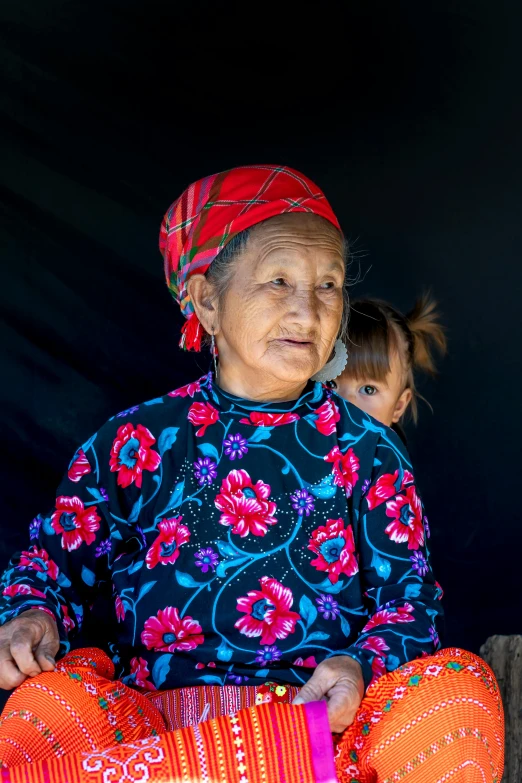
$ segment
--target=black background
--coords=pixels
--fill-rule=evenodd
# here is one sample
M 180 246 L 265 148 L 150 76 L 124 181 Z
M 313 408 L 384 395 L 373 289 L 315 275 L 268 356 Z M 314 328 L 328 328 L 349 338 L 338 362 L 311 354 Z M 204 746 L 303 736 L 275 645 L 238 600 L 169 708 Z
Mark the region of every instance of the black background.
M 520 577 L 522 464 L 520 459 L 522 194 L 521 3 L 485 0 L 292 4 L 190 3 L 125 0 L 3 0 L 0 12 L 2 158 L 0 162 L 2 354 L 1 381 L 1 567 L 15 548 L 27 544 L 26 528 L 34 514 L 51 508 L 54 488 L 77 446 L 117 411 L 170 390 L 206 370 L 208 358 L 181 354 L 177 348 L 180 317 L 164 285 L 157 243 L 158 225 L 166 208 L 192 180 L 243 163 L 281 162 L 303 170 L 324 189 L 357 253 L 352 272 L 365 275 L 352 294 L 379 295 L 407 310 L 420 290 L 431 286 L 444 314 L 451 348 L 438 380 L 420 385 L 435 410 L 422 409 L 418 429 L 408 428 L 410 448 L 431 521 L 434 568 L 446 592 L 446 642 L 477 650 L 490 634 L 521 632 Z

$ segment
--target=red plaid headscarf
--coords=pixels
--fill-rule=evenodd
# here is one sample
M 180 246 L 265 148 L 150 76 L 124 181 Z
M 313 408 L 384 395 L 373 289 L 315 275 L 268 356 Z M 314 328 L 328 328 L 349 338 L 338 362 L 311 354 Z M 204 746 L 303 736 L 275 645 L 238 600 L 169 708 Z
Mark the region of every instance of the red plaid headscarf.
M 340 230 L 338 220 L 321 190 L 301 173 L 286 167 L 278 166 L 261 165 L 240 167 L 204 178 L 189 186 L 171 206 L 165 216 L 161 227 L 159 245 L 163 256 L 167 284 L 187 321 L 182 330 L 181 347 L 198 351 L 201 347 L 202 327 L 194 311 L 187 289 L 188 278 L 195 273 L 204 274 L 225 245 L 240 232 L 274 216 L 294 212 L 313 213 L 326 219 Z

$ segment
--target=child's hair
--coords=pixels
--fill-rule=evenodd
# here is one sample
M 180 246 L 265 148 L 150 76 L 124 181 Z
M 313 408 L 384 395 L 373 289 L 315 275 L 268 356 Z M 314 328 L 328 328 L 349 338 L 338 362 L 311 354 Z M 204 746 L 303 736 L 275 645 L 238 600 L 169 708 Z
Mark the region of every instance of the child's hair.
M 389 303 L 377 299 L 367 298 L 356 299 L 351 302 L 348 330 L 348 341 L 349 361 L 346 371 L 354 378 L 370 378 L 377 381 L 383 381 L 390 371 L 390 357 L 395 350 L 398 354 L 404 371 L 404 389 L 408 388 L 412 391 L 411 410 L 413 420 L 417 423 L 418 413 L 418 398 L 424 399 L 415 389 L 414 373 L 419 370 L 435 376 L 436 369 L 433 357 L 433 348 L 437 348 L 442 356 L 446 351 L 446 339 L 444 330 L 439 321 L 439 314 L 436 309 L 437 303 L 431 298 L 429 293 L 425 293 L 416 302 L 412 310 L 404 315 Z

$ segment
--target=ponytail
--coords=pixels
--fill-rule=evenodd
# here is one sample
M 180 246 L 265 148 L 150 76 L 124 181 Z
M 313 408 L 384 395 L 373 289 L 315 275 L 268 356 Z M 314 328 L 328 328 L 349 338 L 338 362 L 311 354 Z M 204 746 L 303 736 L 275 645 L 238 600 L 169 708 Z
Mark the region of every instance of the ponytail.
M 415 303 L 414 308 L 405 316 L 411 333 L 413 342 L 412 351 L 412 368 L 433 375 L 437 372 L 433 356 L 433 349 L 437 349 L 438 353 L 442 356 L 446 353 L 447 343 L 445 331 L 440 322 L 440 316 L 437 310 L 437 303 L 431 298 L 429 293 L 424 293 Z

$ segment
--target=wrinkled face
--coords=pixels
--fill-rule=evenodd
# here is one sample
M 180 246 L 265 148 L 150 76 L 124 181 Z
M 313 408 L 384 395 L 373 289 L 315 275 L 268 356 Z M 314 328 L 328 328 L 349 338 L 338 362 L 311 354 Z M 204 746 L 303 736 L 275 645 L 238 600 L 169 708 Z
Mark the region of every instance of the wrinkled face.
M 390 370 L 384 380 L 378 381 L 371 378 L 355 378 L 350 375 L 349 362 L 345 371 L 334 381 L 338 394 L 369 414 L 379 421 L 389 426 L 398 422 L 405 412 L 411 399 L 411 389 L 404 389 L 404 372 L 398 355 L 395 351 L 390 358 Z
M 239 373 L 250 382 L 263 382 L 270 386 L 303 384 L 326 363 L 332 351 L 340 327 L 343 305 L 344 262 L 341 235 L 329 222 L 315 215 L 295 213 L 273 218 L 253 229 L 245 250 L 235 263 L 233 279 L 219 307 L 216 340 L 223 373 Z

